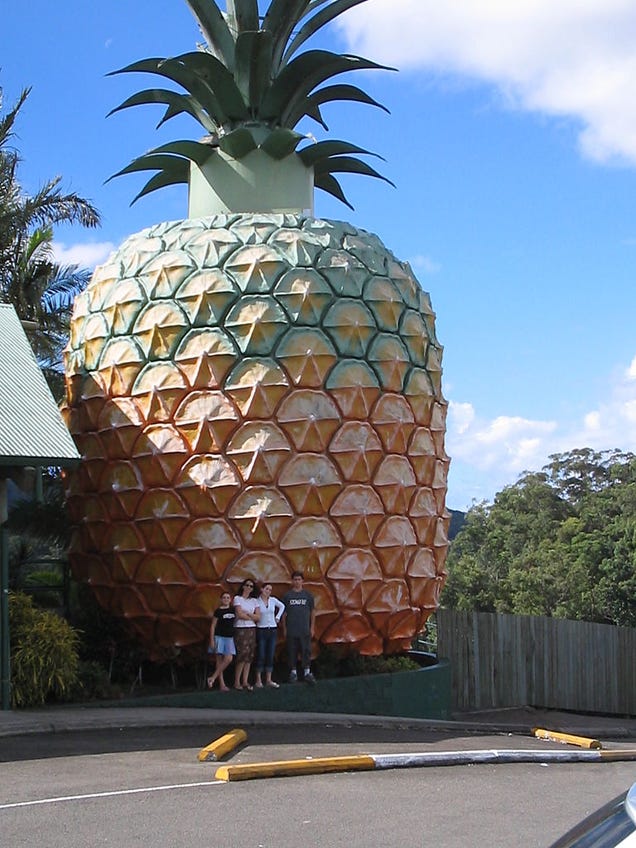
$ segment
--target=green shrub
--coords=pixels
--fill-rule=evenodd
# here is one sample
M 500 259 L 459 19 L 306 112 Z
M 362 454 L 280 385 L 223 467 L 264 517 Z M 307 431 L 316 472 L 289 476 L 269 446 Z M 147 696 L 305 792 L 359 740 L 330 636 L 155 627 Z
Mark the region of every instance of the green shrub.
M 389 673 L 414 670 L 420 669 L 420 665 L 415 661 L 404 655 L 374 656 L 364 656 L 345 648 L 323 647 L 315 662 L 316 675 L 321 678 L 345 677 Z
M 29 597 L 21 593 L 9 593 L 9 621 L 11 641 L 11 686 L 12 704 L 15 708 L 41 705 L 49 698 L 62 699 L 68 695 L 76 684 L 78 676 L 78 656 L 79 636 L 67 622 L 54 613 L 36 608 Z
M 121 688 L 110 681 L 108 671 L 97 661 L 80 659 L 78 667 L 78 675 L 76 683 L 69 692 L 70 699 L 76 701 L 112 699 L 121 695 Z

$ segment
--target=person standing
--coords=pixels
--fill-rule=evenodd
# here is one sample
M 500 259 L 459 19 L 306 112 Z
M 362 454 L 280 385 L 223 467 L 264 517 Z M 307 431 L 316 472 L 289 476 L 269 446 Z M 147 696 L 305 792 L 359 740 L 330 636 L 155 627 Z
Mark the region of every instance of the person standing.
M 285 606 L 285 610 L 282 621 L 285 631 L 288 659 L 290 669 L 289 682 L 294 683 L 298 681 L 297 666 L 299 654 L 301 658 L 303 672 L 303 681 L 314 685 L 315 679 L 310 669 L 311 653 L 311 641 L 314 635 L 315 627 L 315 607 L 314 596 L 307 590 L 303 586 L 304 577 L 302 571 L 293 571 L 292 576 L 292 587 L 283 597 L 282 601 Z
M 231 604 L 232 595 L 225 590 L 221 595 L 219 607 L 214 611 L 210 631 L 210 649 L 215 653 L 215 671 L 207 680 L 208 688 L 212 689 L 215 682 L 218 678 L 220 691 L 228 691 L 223 675 L 224 670 L 230 665 L 236 653 L 234 641 L 234 632 L 235 612 Z
M 260 612 L 256 606 L 256 599 L 254 595 L 255 584 L 253 580 L 248 578 L 242 582 L 238 594 L 232 599 L 236 617 L 234 624 L 234 638 L 236 649 L 236 662 L 234 688 L 238 690 L 246 689 L 252 692 L 253 688 L 249 683 L 249 675 L 251 664 L 254 658 L 256 642 L 256 624 L 260 617 Z
M 256 688 L 263 688 L 262 674 L 264 669 L 265 675 L 265 686 L 274 688 L 278 688 L 278 684 L 272 680 L 273 663 L 277 637 L 277 626 L 285 610 L 284 604 L 272 595 L 273 586 L 267 582 L 262 585 L 260 594 L 257 600 L 257 606 L 260 612 L 260 617 L 256 627 L 257 641 Z

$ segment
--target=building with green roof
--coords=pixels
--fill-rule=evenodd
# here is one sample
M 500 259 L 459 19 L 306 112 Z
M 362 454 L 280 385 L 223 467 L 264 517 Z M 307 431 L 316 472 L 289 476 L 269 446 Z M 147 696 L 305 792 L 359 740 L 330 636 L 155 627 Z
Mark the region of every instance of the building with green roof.
M 79 454 L 41 371 L 13 305 L 0 303 L 0 692 L 2 709 L 10 709 L 9 623 L 8 618 L 8 551 L 6 523 L 8 515 L 8 480 L 13 479 L 20 485 L 25 469 L 44 466 L 67 466 L 79 461 Z

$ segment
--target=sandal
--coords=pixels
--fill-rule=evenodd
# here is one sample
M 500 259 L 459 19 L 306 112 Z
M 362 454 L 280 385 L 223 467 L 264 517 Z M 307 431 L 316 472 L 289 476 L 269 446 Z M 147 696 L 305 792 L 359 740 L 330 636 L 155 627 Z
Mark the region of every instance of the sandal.
M 267 687 L 272 688 L 278 689 L 279 688 L 279 684 L 273 681 L 271 681 L 266 684 Z

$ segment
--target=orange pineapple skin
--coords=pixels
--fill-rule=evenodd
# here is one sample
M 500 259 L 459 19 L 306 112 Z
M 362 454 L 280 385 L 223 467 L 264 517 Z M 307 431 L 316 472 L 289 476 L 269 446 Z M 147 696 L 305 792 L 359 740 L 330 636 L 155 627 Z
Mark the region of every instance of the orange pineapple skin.
M 67 482 L 68 508 L 74 527 L 69 560 L 75 577 L 88 583 L 102 607 L 125 620 L 151 659 L 183 653 L 199 654 L 222 590 L 235 588 L 246 576 L 273 582 L 275 594 L 285 592 L 294 569 L 301 569 L 317 605 L 317 638 L 322 644 L 347 645 L 369 656 L 406 649 L 437 605 L 444 582 L 449 517 L 444 505 L 449 461 L 444 449 L 446 405 L 441 389 L 441 347 L 436 339 L 432 306 L 408 267 L 390 254 L 377 237 L 346 224 L 292 215 L 242 214 L 164 223 L 131 237 L 95 272 L 89 287 L 76 301 L 67 352 L 65 417 L 83 458 Z

